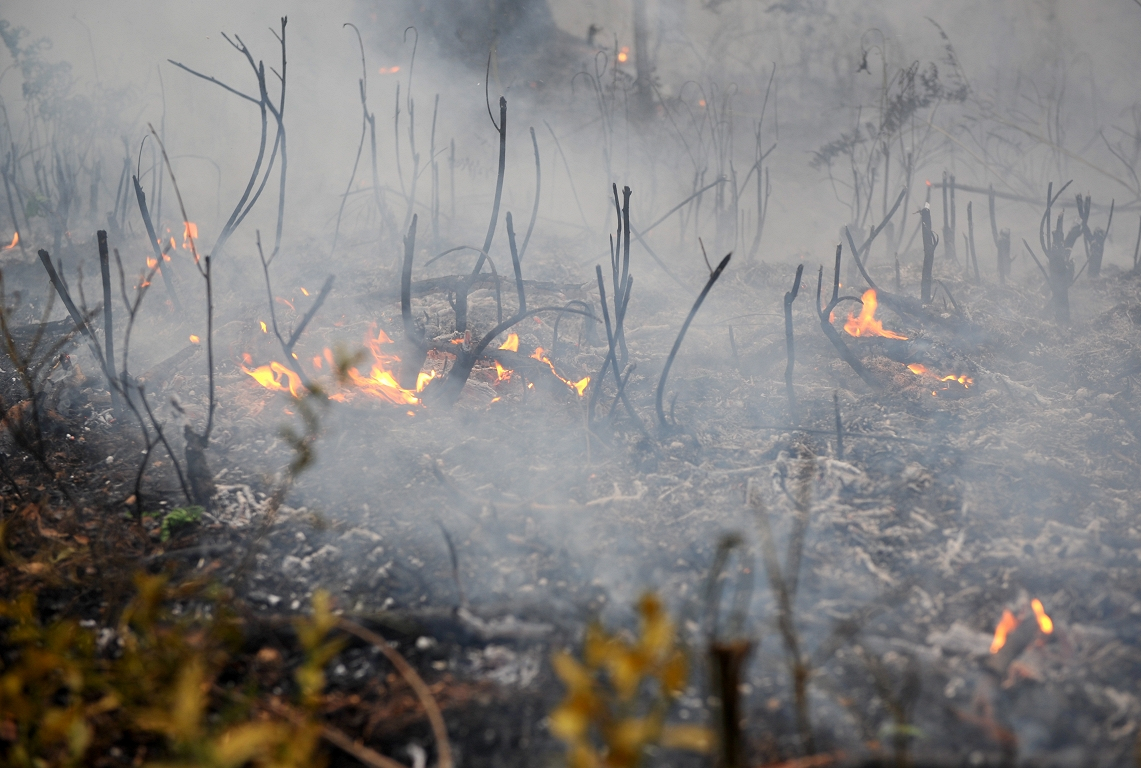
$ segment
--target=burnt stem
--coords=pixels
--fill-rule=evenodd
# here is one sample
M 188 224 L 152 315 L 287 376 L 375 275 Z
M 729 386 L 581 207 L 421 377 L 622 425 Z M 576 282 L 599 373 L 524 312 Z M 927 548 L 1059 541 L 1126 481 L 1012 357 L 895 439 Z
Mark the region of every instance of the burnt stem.
M 834 405 L 836 436 L 836 455 L 838 460 L 843 461 L 844 457 L 843 427 L 839 404 L 838 393 L 834 392 Z
M 822 289 L 822 282 L 823 266 L 818 275 L 818 283 L 816 301 L 817 312 L 821 327 L 826 336 L 837 350 L 843 360 L 870 386 L 878 389 L 879 385 L 862 364 L 859 359 L 853 354 L 833 327 L 830 319 L 832 312 L 841 301 L 848 300 L 859 302 L 856 297 L 840 297 L 838 293 L 842 250 L 842 244 L 838 244 L 836 254 L 832 298 L 826 307 L 821 309 L 820 304 Z
M 107 241 L 107 234 L 105 230 L 98 230 L 97 235 L 103 295 L 105 360 L 108 371 L 114 371 L 115 367 L 113 321 L 111 294 L 111 285 L 109 263 L 109 253 Z M 113 382 L 109 381 L 109 388 L 113 410 L 117 413 L 120 411 L 119 394 Z
M 932 296 L 932 281 L 935 250 L 938 240 L 933 231 L 929 203 L 920 210 L 922 237 L 924 252 L 924 259 L 922 268 L 921 299 L 923 304 L 929 303 Z
M 525 290 L 521 270 L 521 257 L 516 246 L 516 240 L 513 225 L 512 214 L 507 211 L 506 218 L 506 225 L 509 243 L 516 283 L 518 308 L 516 315 L 521 314 L 526 312 L 526 305 Z
M 416 327 L 411 311 L 411 281 L 418 221 L 418 215 L 414 214 L 404 241 L 404 255 L 401 278 L 401 312 L 404 332 L 403 345 L 398 377 L 398 383 L 403 389 L 412 390 L 416 388 L 418 375 L 427 357 L 427 349 L 422 331 Z
M 159 271 L 163 278 L 167 293 L 176 312 L 181 318 L 182 308 L 170 276 L 167 269 L 162 268 L 164 259 L 146 202 L 144 193 L 136 176 L 132 176 L 137 201 L 156 261 L 160 268 Z
M 975 245 L 973 217 L 973 202 L 968 202 L 967 208 L 968 230 L 968 239 L 967 244 L 969 257 L 973 266 L 974 278 L 976 283 L 981 283 L 981 278 L 979 270 Z
M 670 369 L 680 347 L 688 328 L 708 293 L 719 278 L 731 259 L 732 253 L 728 253 L 712 272 L 704 288 L 698 296 L 681 328 L 667 359 L 658 384 L 655 403 L 660 428 L 665 430 L 669 427 L 663 408 L 663 394 Z
M 531 216 L 527 231 L 522 244 L 519 249 L 519 260 L 522 261 L 527 249 L 537 218 L 540 203 L 541 181 L 541 172 L 540 155 L 535 130 L 532 126 L 529 132 L 532 140 L 534 152 L 536 175 L 535 194 Z
M 784 305 L 785 332 L 787 359 L 785 374 L 786 391 L 789 405 L 790 422 L 794 424 L 798 423 L 798 415 L 793 384 L 793 377 L 795 358 L 794 333 L 793 325 L 792 308 L 793 303 L 797 297 L 801 283 L 804 265 L 800 264 L 797 268 L 792 289 L 784 295 Z
M 498 219 L 504 181 L 507 129 L 507 100 L 501 96 L 500 101 L 500 120 L 496 127 L 499 134 L 499 156 L 496 188 L 491 217 L 483 246 L 468 282 L 474 279 L 480 272 L 486 259 L 493 241 Z M 455 307 L 457 333 L 464 333 L 467 329 L 467 283 L 458 286 Z

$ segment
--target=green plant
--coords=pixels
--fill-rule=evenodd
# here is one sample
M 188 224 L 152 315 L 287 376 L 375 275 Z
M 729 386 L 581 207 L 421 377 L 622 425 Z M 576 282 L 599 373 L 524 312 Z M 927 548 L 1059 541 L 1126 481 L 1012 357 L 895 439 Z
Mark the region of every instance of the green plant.
M 165 542 L 181 529 L 199 522 L 204 511 L 201 506 L 193 505 L 191 506 L 174 508 L 164 514 L 160 512 L 153 512 L 146 515 L 156 517 L 162 515 L 160 529 L 160 541 Z

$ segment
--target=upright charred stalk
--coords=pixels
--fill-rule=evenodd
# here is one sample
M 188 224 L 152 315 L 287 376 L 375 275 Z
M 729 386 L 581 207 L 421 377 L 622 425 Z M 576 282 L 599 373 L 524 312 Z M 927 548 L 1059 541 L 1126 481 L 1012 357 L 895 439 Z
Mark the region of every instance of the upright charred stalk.
M 956 252 L 955 232 L 956 228 L 956 217 L 954 196 L 955 188 L 955 177 L 944 171 L 942 188 L 943 206 L 943 227 L 942 232 L 945 260 L 954 264 L 958 263 Z
M 920 211 L 924 257 L 922 269 L 921 299 L 924 304 L 930 303 L 932 296 L 932 284 L 935 250 L 938 240 L 933 231 L 929 204 L 925 204 Z
M 798 415 L 793 384 L 793 377 L 795 358 L 795 353 L 792 310 L 793 303 L 797 297 L 801 283 L 804 265 L 800 264 L 797 268 L 792 289 L 785 294 L 784 299 L 785 334 L 786 341 L 787 361 L 785 372 L 786 391 L 789 405 L 789 413 L 792 425 L 798 424 Z
M 404 238 L 404 254 L 401 277 L 401 311 L 404 333 L 398 375 L 398 383 L 403 389 L 415 390 L 419 373 L 427 357 L 427 347 L 424 343 L 423 332 L 417 328 L 412 316 L 411 305 L 411 292 L 412 272 L 418 221 L 418 214 L 413 214 L 409 229 Z
M 997 251 L 997 267 L 999 275 L 1000 284 L 1005 285 L 1007 277 L 1010 275 L 1012 262 L 1011 251 L 1011 234 L 1009 229 L 999 230 L 996 222 L 994 189 L 992 184 L 988 191 L 988 206 L 992 235 Z
M 500 119 L 497 125 L 493 122 L 499 134 L 499 156 L 497 181 L 491 216 L 482 249 L 472 272 L 467 281 L 457 287 L 455 302 L 456 329 L 460 334 L 467 331 L 468 293 L 472 282 L 477 278 L 486 260 L 495 235 L 502 195 L 504 179 L 507 130 L 507 100 L 501 96 L 500 101 Z
M 968 202 L 967 208 L 968 228 L 968 237 L 967 242 L 968 252 L 966 255 L 973 266 L 974 278 L 976 283 L 981 282 L 974 237 L 973 213 L 972 202 Z
M 115 370 L 114 340 L 109 261 L 109 253 L 107 241 L 107 234 L 105 230 L 98 230 L 97 236 L 103 295 L 105 360 L 107 369 L 112 372 Z M 113 409 L 118 413 L 120 406 L 117 388 L 109 381 L 109 389 Z
M 692 321 L 708 293 L 719 278 L 731 259 L 732 253 L 728 253 L 711 273 L 705 286 L 697 298 L 681 328 L 667 359 L 658 383 L 655 405 L 660 427 L 665 431 L 669 427 L 663 408 L 663 397 L 666 383 L 670 369 L 687 331 Z

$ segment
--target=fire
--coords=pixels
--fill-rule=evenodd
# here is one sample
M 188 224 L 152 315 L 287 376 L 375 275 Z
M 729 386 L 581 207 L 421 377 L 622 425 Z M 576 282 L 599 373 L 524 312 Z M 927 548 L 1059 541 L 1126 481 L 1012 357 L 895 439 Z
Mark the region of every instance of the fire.
M 590 381 L 590 376 L 585 377 L 577 382 L 573 382 L 564 378 L 558 374 L 553 364 L 545 354 L 545 350 L 541 347 L 537 347 L 534 352 L 530 357 L 537 360 L 545 363 L 550 367 L 553 374 L 562 381 L 577 392 L 581 398 Z
M 515 333 L 510 333 L 504 343 L 498 348 L 501 350 L 505 350 L 514 352 L 518 352 L 519 342 L 519 336 Z
M 188 222 L 184 222 L 184 234 L 182 248 L 187 250 L 191 250 L 191 241 L 198 239 L 198 229 L 196 223 L 187 221 Z
M 990 653 L 995 654 L 1005 645 L 1008 634 L 1014 630 L 1019 624 L 1018 620 L 1009 609 L 1004 609 L 1002 616 L 996 628 L 990 648 Z
M 308 291 L 304 287 L 300 287 L 300 290 L 304 296 L 308 297 L 310 295 Z
M 973 378 L 964 374 L 951 374 L 943 376 L 932 372 L 923 365 L 918 363 L 907 364 L 907 368 L 913 373 L 922 376 L 930 376 L 937 379 L 940 382 L 956 382 L 966 388 L 968 388 L 974 384 Z
M 394 66 L 392 67 L 382 67 L 378 69 L 378 73 L 383 75 L 386 74 L 397 74 L 400 70 L 400 66 Z
M 626 63 L 629 58 L 629 47 L 624 45 L 620 50 L 617 56 L 618 63 Z
M 268 329 L 266 323 L 263 321 L 259 321 L 260 326 L 263 333 L 268 333 Z
M 878 304 L 876 290 L 869 288 L 862 296 L 863 305 L 858 318 L 850 313 L 844 328 L 849 335 L 857 337 L 862 336 L 878 336 L 893 339 L 906 340 L 908 337 L 884 329 L 882 323 L 874 317 Z
M 407 390 L 400 387 L 392 370 L 400 361 L 399 356 L 384 351 L 381 346 L 394 343 L 382 329 L 378 329 L 373 339 L 371 330 L 366 342 L 374 359 L 374 363 L 368 375 L 362 375 L 357 368 L 349 368 L 347 372 L 350 381 L 369 394 L 394 403 L 411 405 L 420 403 L 418 395 L 435 376 L 435 371 L 418 373 L 415 390 Z
M 12 240 L 9 245 L 3 247 L 2 250 L 11 250 L 15 248 L 19 243 L 19 232 L 15 232 Z
M 1002 616 L 996 628 L 990 648 L 990 653 L 997 653 L 1005 644 L 1009 633 L 1018 627 L 1021 622 L 1009 609 L 1004 609 Z M 1040 630 L 1044 634 L 1052 634 L 1054 628 L 1052 619 L 1046 614 L 1043 604 L 1038 598 L 1031 600 L 1031 606 Z
M 192 334 L 190 335 L 189 336 L 189 341 L 193 344 L 199 344 L 200 340 L 199 336 Z
M 276 362 L 272 362 L 268 365 L 260 366 L 252 370 L 242 365 L 242 370 L 253 378 L 262 386 L 273 391 L 289 392 L 295 398 L 300 397 L 301 381 L 298 375 L 281 364 Z
M 147 257 L 146 262 L 148 269 L 155 269 L 158 265 L 158 260 L 152 257 Z
M 295 312 L 295 308 L 293 303 L 286 299 L 281 297 L 275 297 L 275 301 L 276 301 L 288 307 Z
M 510 380 L 513 370 L 503 368 L 501 364 L 496 360 L 495 365 L 497 376 L 497 383 Z

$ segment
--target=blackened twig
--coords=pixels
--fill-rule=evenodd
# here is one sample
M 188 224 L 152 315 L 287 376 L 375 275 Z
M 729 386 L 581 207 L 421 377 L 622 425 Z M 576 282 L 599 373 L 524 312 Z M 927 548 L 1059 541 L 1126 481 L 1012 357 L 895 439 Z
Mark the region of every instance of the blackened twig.
M 931 299 L 932 279 L 935 251 L 938 239 L 934 233 L 932 227 L 930 208 L 930 204 L 925 204 L 920 211 L 922 235 L 923 239 L 924 257 L 922 270 L 921 299 L 923 304 L 929 303 Z
M 792 307 L 800 288 L 804 266 L 802 262 L 797 268 L 792 289 L 785 294 L 784 300 L 785 333 L 786 341 L 787 361 L 785 373 L 786 390 L 789 404 L 790 421 L 795 425 L 798 421 L 798 416 L 793 381 L 795 354 Z
M 164 257 L 149 212 L 144 193 L 138 180 L 137 176 L 132 176 L 136 197 L 146 230 L 154 253 L 154 257 L 164 281 L 164 285 L 171 300 L 172 305 L 181 318 L 182 308 L 167 268 L 163 268 Z
M 869 373 L 858 358 L 853 354 L 833 327 L 831 319 L 832 312 L 840 302 L 848 300 L 859 302 L 860 300 L 854 297 L 840 297 L 838 293 L 842 252 L 842 244 L 837 244 L 832 294 L 832 298 L 826 306 L 822 308 L 820 303 L 821 299 L 823 266 L 819 269 L 816 299 L 816 305 L 818 316 L 822 330 L 844 360 L 870 387 L 879 388 L 879 384 Z
M 533 145 L 536 171 L 536 177 L 535 194 L 530 222 L 522 244 L 519 250 L 519 260 L 522 261 L 527 249 L 537 218 L 540 203 L 541 181 L 541 174 L 540 155 L 535 131 L 534 127 L 530 127 L 530 133 Z
M 105 230 L 97 230 L 97 237 L 102 283 L 104 311 L 104 338 L 106 367 L 110 371 L 115 371 L 114 338 L 113 317 L 111 295 L 111 288 L 107 234 Z M 109 381 L 109 388 L 113 410 L 117 413 L 121 410 L 117 388 Z
M 843 428 L 839 404 L 838 393 L 834 392 L 834 408 L 835 416 L 836 438 L 837 442 L 836 447 L 836 455 L 838 460 L 843 461 L 844 455 Z
M 668 429 L 668 425 L 663 408 L 663 394 L 670 369 L 683 340 L 688 328 L 708 293 L 721 275 L 731 259 L 732 253 L 728 253 L 722 260 L 711 274 L 704 288 L 698 296 L 681 328 L 667 359 L 658 384 L 655 403 L 660 428 L 664 430 Z

